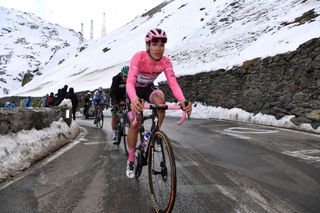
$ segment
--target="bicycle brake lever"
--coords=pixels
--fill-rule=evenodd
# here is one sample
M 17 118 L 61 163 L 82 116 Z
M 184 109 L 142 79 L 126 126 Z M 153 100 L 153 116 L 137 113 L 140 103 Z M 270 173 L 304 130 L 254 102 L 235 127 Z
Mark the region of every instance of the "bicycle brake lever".
M 186 107 L 187 106 L 189 105 L 189 101 L 186 100 L 184 103 Z M 187 120 L 190 120 L 190 116 L 187 112 Z

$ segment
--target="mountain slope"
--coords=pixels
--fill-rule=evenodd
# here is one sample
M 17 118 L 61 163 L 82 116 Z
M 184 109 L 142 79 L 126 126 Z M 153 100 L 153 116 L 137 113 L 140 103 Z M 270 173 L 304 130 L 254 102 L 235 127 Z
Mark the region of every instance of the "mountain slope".
M 82 40 L 81 36 L 72 30 L 67 29 L 60 26 L 49 23 L 31 14 L 0 7 L 0 18 L 1 22 L 0 35 L 0 47 L 1 51 L 0 56 L 0 95 L 9 93 L 13 90 L 20 88 L 24 84 L 31 80 L 35 76 L 40 75 L 45 72 L 42 67 L 61 52 L 65 55 L 77 47 L 78 47 Z
M 39 76 L 19 90 L 14 91 L 9 95 L 26 95 L 39 96 L 52 91 L 54 92 L 65 84 L 74 87 L 76 91 L 93 90 L 100 86 L 107 88 L 111 85 L 112 76 L 118 72 L 123 65 L 128 64 L 131 57 L 136 51 L 145 49 L 144 38 L 147 31 L 151 28 L 157 27 L 165 29 L 169 37 L 166 47 L 166 53 L 172 60 L 177 75 L 190 74 L 222 68 L 227 68 L 253 58 L 264 57 L 294 50 L 302 43 L 314 37 L 320 37 L 320 0 L 271 0 L 267 1 L 259 0 L 242 0 L 238 1 L 230 0 L 175 0 L 161 6 L 133 20 L 129 23 L 98 40 L 90 41 L 84 45 L 82 51 L 69 56 L 61 65 L 49 64 L 43 67 L 43 75 Z M 163 75 L 157 80 L 164 80 Z

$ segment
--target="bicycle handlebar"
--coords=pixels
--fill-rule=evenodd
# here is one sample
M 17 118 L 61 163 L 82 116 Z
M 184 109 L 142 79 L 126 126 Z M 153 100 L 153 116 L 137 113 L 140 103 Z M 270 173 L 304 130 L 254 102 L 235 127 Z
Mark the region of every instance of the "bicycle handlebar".
M 186 111 L 183 110 L 181 106 L 173 105 L 167 105 L 165 104 L 158 106 L 154 104 L 152 104 L 144 103 L 144 107 L 143 107 L 144 109 L 157 110 L 182 110 L 182 112 L 182 114 L 181 118 L 178 122 L 178 125 L 181 125 L 186 119 Z M 137 122 L 137 116 L 135 116 L 133 123 L 134 126 Z
M 182 109 L 181 106 L 172 105 L 168 105 L 164 104 L 160 106 L 158 106 L 154 104 L 150 104 L 144 103 L 144 109 L 149 109 L 154 110 L 152 109 L 167 110 L 182 110 L 182 115 L 180 120 L 178 121 L 178 125 L 181 125 L 186 119 L 186 112 L 183 110 Z

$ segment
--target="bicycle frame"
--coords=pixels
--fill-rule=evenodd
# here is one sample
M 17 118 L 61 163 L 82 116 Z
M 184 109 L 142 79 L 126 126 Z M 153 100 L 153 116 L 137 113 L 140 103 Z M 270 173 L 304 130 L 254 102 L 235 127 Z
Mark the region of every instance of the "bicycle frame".
M 97 125 L 98 128 L 98 125 L 101 129 L 103 126 L 103 120 L 104 120 L 103 118 L 104 114 L 103 116 L 104 105 L 106 104 L 100 104 L 102 103 L 96 105 L 96 107 L 95 119 L 99 120 L 98 121 L 96 125 Z
M 146 116 L 142 114 L 144 113 L 142 112 L 140 113 L 141 115 L 142 120 L 139 132 L 140 142 L 139 147 L 135 149 L 137 150 L 138 148 L 140 155 L 143 153 L 146 155 L 142 159 L 143 161 L 142 166 L 144 166 L 148 165 L 147 164 L 146 159 L 149 159 L 150 141 L 155 139 L 155 135 L 157 131 L 160 131 L 158 125 L 158 115 L 157 110 L 182 110 L 182 109 L 181 106 L 172 105 L 168 105 L 164 104 L 160 106 L 158 106 L 154 104 L 150 104 L 144 103 L 144 109 L 148 109 L 153 111 L 152 112 L 151 114 Z M 141 145 L 144 141 L 143 137 L 145 132 L 144 121 L 151 119 L 150 136 L 149 142 L 148 144 L 146 153 L 141 149 Z M 186 112 L 182 111 L 182 115 L 180 121 L 179 119 L 178 125 L 181 125 L 186 119 Z M 140 168 L 136 173 L 136 177 L 139 177 L 141 173 L 142 169 L 142 167 Z M 138 116 L 137 113 L 134 119 L 133 124 L 134 125 L 136 125 Z
M 154 104 L 150 104 L 144 103 L 144 109 L 147 109 L 152 110 L 152 114 L 144 117 L 143 114 L 141 115 L 143 120 L 142 121 L 142 125 L 145 120 L 150 119 L 154 120 L 155 118 L 156 120 L 158 119 L 157 110 L 182 110 L 181 106 L 172 105 L 168 105 L 164 104 L 160 106 L 158 106 Z M 178 125 L 181 125 L 186 119 L 186 112 L 184 111 L 182 111 L 182 115 L 180 121 L 179 119 Z M 133 123 L 134 126 L 137 122 L 137 116 L 135 116 Z M 155 125 L 151 127 L 158 129 L 158 127 L 157 123 L 152 123 Z

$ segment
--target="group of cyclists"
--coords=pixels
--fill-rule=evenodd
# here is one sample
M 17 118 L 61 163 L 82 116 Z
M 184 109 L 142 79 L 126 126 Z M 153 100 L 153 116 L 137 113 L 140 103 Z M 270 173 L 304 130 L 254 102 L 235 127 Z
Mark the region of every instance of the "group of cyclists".
M 145 37 L 146 50 L 137 52 L 132 58 L 129 66 L 124 66 L 119 74 L 113 77 L 110 90 L 112 118 L 111 122 L 113 143 L 117 145 L 117 131 L 116 127 L 117 119 L 117 110 L 119 105 L 126 104 L 128 111 L 128 116 L 130 121 L 130 125 L 127 136 L 128 146 L 128 155 L 126 171 L 126 176 L 129 178 L 134 178 L 135 176 L 134 172 L 135 150 L 139 130 L 142 123 L 142 120 L 139 112 L 143 111 L 143 107 L 144 101 L 158 105 L 165 104 L 165 95 L 154 83 L 155 80 L 163 71 L 171 90 L 176 99 L 180 102 L 182 109 L 186 111 L 189 116 L 192 111 L 192 105 L 190 101 L 186 107 L 185 104 L 186 99 L 176 79 L 172 64 L 169 58 L 164 55 L 165 43 L 166 45 L 168 39 L 166 33 L 162 29 L 156 28 L 148 31 Z M 100 103 L 107 103 L 107 99 L 101 87 L 93 94 L 92 105 L 96 105 Z M 158 125 L 160 128 L 165 116 L 165 112 L 158 110 Z M 135 117 L 137 118 L 137 125 L 132 125 Z

